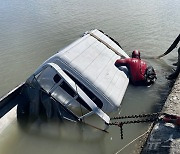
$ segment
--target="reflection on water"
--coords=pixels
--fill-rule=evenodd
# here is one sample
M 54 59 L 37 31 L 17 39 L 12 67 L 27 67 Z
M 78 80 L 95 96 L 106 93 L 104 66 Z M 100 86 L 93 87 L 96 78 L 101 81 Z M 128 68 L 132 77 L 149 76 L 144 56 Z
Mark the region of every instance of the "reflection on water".
M 12 153 L 12 148 L 14 154 L 25 153 L 24 150 L 28 153 L 53 153 L 60 153 L 58 152 L 67 153 L 72 153 L 76 152 L 81 154 L 88 153 L 98 153 L 96 154 L 105 153 L 105 147 L 104 149 L 105 138 L 108 134 L 99 130 L 93 128 L 87 125 L 84 125 L 76 123 L 45 123 L 37 122 L 30 125 L 26 128 L 19 127 L 18 123 L 17 125 L 14 121 L 13 128 L 8 128 L 7 132 L 11 133 L 3 139 L 4 140 L 0 142 L 1 143 L 0 147 L 2 147 L 1 149 L 1 153 L 5 153 L 8 154 Z M 17 143 L 19 144 L 14 144 Z M 3 143 L 3 148 L 2 146 Z M 7 145 L 6 147 L 4 146 Z
M 51 1 L 43 0 L 32 0 L 28 1 L 14 0 L 1 0 L 0 11 L 0 92 L 1 96 L 6 93 L 18 84 L 26 80 L 43 61 L 82 35 L 85 31 L 96 28 L 101 29 L 118 41 L 126 52 L 129 54 L 135 49 L 140 49 L 142 57 L 156 55 L 163 53 L 175 39 L 179 33 L 180 14 L 179 13 L 180 4 L 179 0 L 168 0 L 164 1 L 148 0 L 130 0 L 108 1 L 104 0 L 98 1 L 93 0 L 89 1 L 83 1 L 75 0 L 71 1 L 55 0 Z M 112 154 L 116 152 L 132 140 L 147 130 L 149 124 L 136 124 L 124 126 L 124 139 L 120 140 L 120 133 L 118 128 L 112 126 L 109 130 L 109 133 L 105 133 L 88 126 L 81 127 L 76 124 L 50 125 L 41 124 L 38 128 L 38 124 L 29 127 L 28 131 L 23 131 L 18 127 L 16 119 L 1 135 L 0 142 L 0 153 L 4 154 L 27 154 L 35 153 L 42 154 L 77 153 Z M 147 113 L 158 111 L 162 106 L 162 100 L 164 100 L 169 90 L 170 84 L 164 77 L 171 72 L 172 62 L 177 59 L 176 49 L 171 54 L 159 60 L 149 59 L 144 59 L 156 69 L 158 79 L 155 84 L 149 88 L 145 87 L 136 87 L 129 85 L 123 101 L 121 110 L 112 113 L 112 116 L 122 114 L 120 115 Z M 120 153 L 136 153 L 137 143 L 136 142 Z M 92 120 L 96 121 L 96 117 Z

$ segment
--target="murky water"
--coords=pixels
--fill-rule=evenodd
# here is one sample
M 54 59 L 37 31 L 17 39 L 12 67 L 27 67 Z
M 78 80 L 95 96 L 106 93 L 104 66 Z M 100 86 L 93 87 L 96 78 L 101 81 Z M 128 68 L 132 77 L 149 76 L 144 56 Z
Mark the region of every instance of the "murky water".
M 158 55 L 164 52 L 179 34 L 180 20 L 180 15 L 179 11 L 180 5 L 180 0 L 116 0 L 112 1 L 106 0 L 93 0 L 89 1 L 73 0 L 69 1 L 65 0 L 55 0 L 51 1 L 45 0 L 31 0 L 27 1 L 17 0 L 1 0 L 0 5 L 0 95 L 3 95 L 20 83 L 27 79 L 41 63 L 59 50 L 78 38 L 86 31 L 94 28 L 101 29 L 118 41 L 126 52 L 129 54 L 135 49 L 140 49 L 142 57 Z M 61 126 L 54 124 L 47 125 L 42 124 L 38 127 L 32 125 L 27 131 L 23 131 L 18 127 L 16 119 L 1 135 L 0 144 L 0 154 L 30 154 L 34 153 L 43 154 L 68 154 L 72 153 L 85 154 L 114 154 L 128 143 L 143 133 L 148 129 L 149 124 L 133 124 L 124 126 L 124 140 L 120 139 L 119 129 L 115 127 L 110 128 L 108 134 L 92 128 L 88 126 L 80 126 L 76 124 L 65 124 Z M 165 75 L 169 74 L 172 68 L 172 64 L 177 58 L 177 48 L 171 54 L 159 60 L 149 59 L 145 60 L 156 69 L 158 79 L 156 83 L 149 88 L 145 87 L 136 87 L 129 85 L 123 101 L 121 110 L 111 115 L 122 114 L 120 115 L 132 114 L 149 113 L 157 111 L 161 108 L 162 102 L 165 98 L 169 90 L 170 82 L 165 79 Z M 136 153 L 137 141 L 120 153 Z

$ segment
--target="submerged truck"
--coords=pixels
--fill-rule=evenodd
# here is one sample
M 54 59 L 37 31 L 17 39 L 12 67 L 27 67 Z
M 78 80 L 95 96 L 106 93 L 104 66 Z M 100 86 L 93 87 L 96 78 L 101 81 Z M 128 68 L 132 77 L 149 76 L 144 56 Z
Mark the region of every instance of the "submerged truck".
M 121 103 L 129 82 L 129 79 L 125 72 L 118 69 L 114 64 L 116 60 L 122 57 L 129 57 L 122 49 L 118 42 L 100 30 L 96 29 L 86 32 L 83 36 L 55 54 L 38 67 L 36 71 L 23 83 L 14 89 L 5 96 L 0 99 L 0 117 L 2 117 L 17 105 L 17 117 L 19 121 L 25 121 L 34 120 L 40 117 L 47 119 L 57 119 L 62 120 L 64 119 L 76 122 L 77 121 L 83 122 L 83 119 L 94 114 L 101 118 L 107 125 L 110 121 L 108 113 L 113 111 L 120 107 Z M 128 71 L 125 66 L 124 69 Z

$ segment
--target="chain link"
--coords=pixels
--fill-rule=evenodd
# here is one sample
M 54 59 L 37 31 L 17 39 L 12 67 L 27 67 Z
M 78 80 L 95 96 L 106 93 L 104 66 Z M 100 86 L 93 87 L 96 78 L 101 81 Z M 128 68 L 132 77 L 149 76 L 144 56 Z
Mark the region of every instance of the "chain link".
M 157 118 L 152 118 L 150 119 L 145 119 L 139 120 L 135 120 L 120 122 L 113 122 L 108 124 L 108 125 L 112 125 L 120 127 L 118 126 L 126 124 L 139 123 L 152 122 L 153 122 L 157 120 Z
M 120 125 L 120 127 L 121 139 L 123 139 L 123 125 Z
M 137 118 L 150 117 L 158 117 L 160 115 L 165 114 L 163 113 L 158 112 L 158 113 L 145 114 L 133 115 L 129 115 L 114 117 L 112 117 L 111 120 L 121 119 L 132 118 Z
M 159 116 L 164 114 L 166 113 L 161 113 L 157 112 L 159 113 L 146 114 L 134 115 L 120 116 L 116 117 L 112 117 L 111 120 L 125 119 L 132 118 L 145 118 L 143 119 L 139 119 L 133 120 L 123 121 L 119 122 L 119 121 L 112 122 L 107 125 L 112 126 L 117 126 L 121 129 L 120 130 L 121 139 L 123 139 L 123 125 L 126 124 L 138 123 L 153 122 L 157 121 Z

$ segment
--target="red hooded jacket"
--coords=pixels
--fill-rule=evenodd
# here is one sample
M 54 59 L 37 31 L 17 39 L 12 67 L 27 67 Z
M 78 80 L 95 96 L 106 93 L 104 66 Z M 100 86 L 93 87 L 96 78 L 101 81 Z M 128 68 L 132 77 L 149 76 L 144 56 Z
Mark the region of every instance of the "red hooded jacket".
M 144 79 L 146 68 L 147 68 L 147 64 L 143 61 L 141 59 L 135 58 L 128 58 L 124 59 L 120 59 L 115 62 L 115 65 L 116 67 L 125 66 L 127 67 L 130 73 L 130 78 L 133 83 L 144 81 L 145 81 L 145 77 Z

